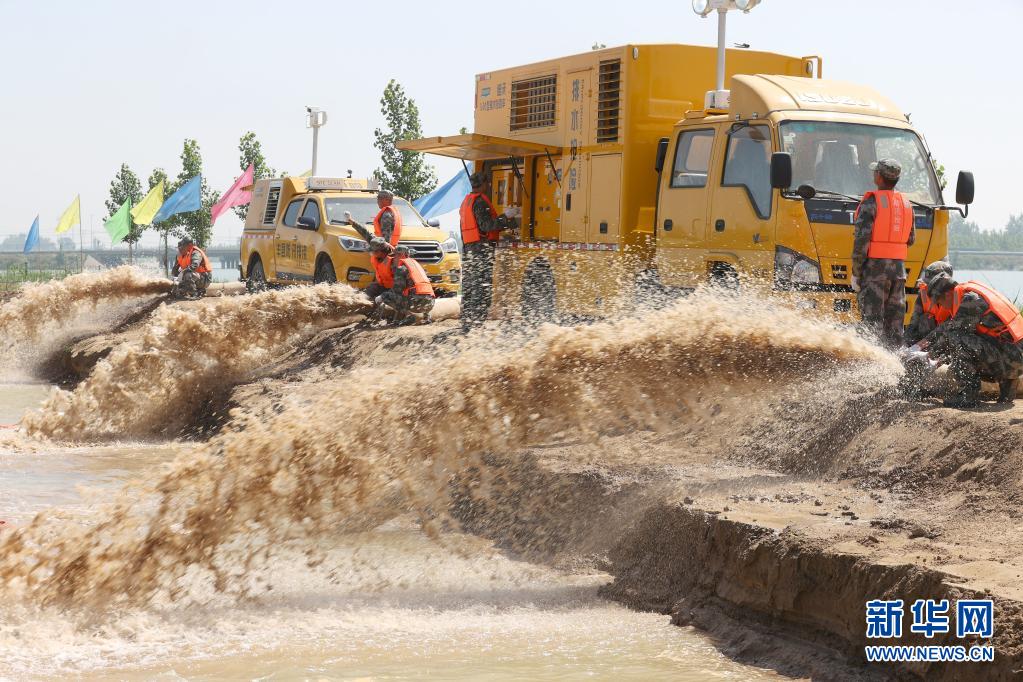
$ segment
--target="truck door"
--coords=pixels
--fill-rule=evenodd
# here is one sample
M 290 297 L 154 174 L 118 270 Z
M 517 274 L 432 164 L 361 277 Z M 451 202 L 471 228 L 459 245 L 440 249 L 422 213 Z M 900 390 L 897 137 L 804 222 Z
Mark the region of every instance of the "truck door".
M 314 279 L 316 255 L 320 249 L 323 240 L 319 230 L 321 226 L 321 214 L 318 202 L 315 197 L 309 197 L 303 207 L 301 217 L 312 220 L 314 226 L 310 227 L 295 225 L 298 239 L 294 242 L 295 248 L 293 267 L 296 279 L 310 280 Z
M 692 287 L 701 282 L 704 275 L 703 255 L 705 251 L 706 224 L 710 193 L 708 176 L 716 134 L 713 127 L 676 131 L 673 147 L 669 149 L 662 177 L 656 226 L 657 246 L 656 260 L 660 279 L 671 286 Z
M 296 247 L 301 230 L 297 226 L 297 220 L 303 203 L 305 199 L 301 197 L 292 200 L 288 205 L 275 231 L 274 241 L 275 245 L 275 267 L 278 279 L 292 280 L 296 279 L 297 264 L 295 256 L 297 252 Z
M 708 259 L 712 272 L 716 263 L 726 263 L 737 272 L 747 275 L 765 276 L 772 272 L 774 255 L 774 231 L 771 219 L 773 194 L 770 184 L 771 130 L 767 124 L 733 124 L 727 134 L 722 168 L 712 201 L 707 235 Z

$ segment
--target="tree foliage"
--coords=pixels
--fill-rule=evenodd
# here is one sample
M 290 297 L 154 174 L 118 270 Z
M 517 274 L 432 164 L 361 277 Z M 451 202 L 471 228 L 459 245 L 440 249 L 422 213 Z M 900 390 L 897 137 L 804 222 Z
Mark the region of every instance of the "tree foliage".
M 949 224 L 949 250 L 953 252 L 965 249 L 999 252 L 1023 252 L 1023 214 L 1011 215 L 1003 228 L 999 230 L 984 230 L 976 222 L 964 220 L 958 213 L 952 213 Z M 954 265 L 968 269 L 1018 269 L 1018 259 L 998 255 L 992 256 L 983 256 L 957 253 Z
M 373 174 L 383 187 L 411 201 L 432 192 L 437 187 L 437 179 L 434 169 L 426 163 L 422 154 L 397 149 L 396 142 L 423 137 L 418 108 L 413 100 L 407 96 L 403 88 L 393 78 L 386 87 L 380 102 L 386 128 L 374 130 L 374 145 L 381 153 L 382 166 Z
M 122 163 L 120 168 L 111 183 L 109 197 L 105 203 L 107 210 L 106 220 L 111 218 L 127 199 L 133 207 L 143 196 L 140 180 L 126 163 Z M 135 225 L 132 221 L 128 235 L 122 240 L 130 245 L 135 244 L 141 237 L 145 226 Z
M 268 164 L 262 151 L 261 144 L 253 131 L 248 131 L 240 138 L 239 147 L 239 162 L 240 168 L 243 172 L 250 164 L 254 166 L 254 180 L 277 177 L 277 171 Z M 247 216 L 248 205 L 234 207 L 234 212 L 243 222 Z

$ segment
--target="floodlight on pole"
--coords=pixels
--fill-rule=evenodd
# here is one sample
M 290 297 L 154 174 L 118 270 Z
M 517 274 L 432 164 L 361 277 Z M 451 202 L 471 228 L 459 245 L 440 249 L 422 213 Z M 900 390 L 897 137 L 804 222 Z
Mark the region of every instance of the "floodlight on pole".
M 313 132 L 313 143 L 312 158 L 311 175 L 316 177 L 317 169 L 318 135 L 318 129 L 327 123 L 327 113 L 319 108 L 306 106 L 307 113 L 306 128 L 312 128 Z
M 759 4 L 761 0 L 692 0 L 692 10 L 701 17 L 706 18 L 713 10 L 718 12 L 718 42 L 716 84 L 716 90 L 707 93 L 704 106 L 708 109 L 727 109 L 729 102 L 729 92 L 724 89 L 726 44 L 726 15 L 729 10 L 740 10 L 747 13 Z

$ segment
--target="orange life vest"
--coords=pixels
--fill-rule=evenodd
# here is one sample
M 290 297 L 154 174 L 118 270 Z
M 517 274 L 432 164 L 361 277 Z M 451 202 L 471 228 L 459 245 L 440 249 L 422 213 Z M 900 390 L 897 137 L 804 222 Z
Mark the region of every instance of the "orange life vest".
M 390 289 L 394 284 L 392 265 L 393 257 L 389 255 L 379 258 L 371 253 L 370 260 L 375 272 L 377 283 L 386 288 Z
M 918 288 L 918 292 L 923 312 L 935 320 L 936 324 L 941 324 L 951 318 L 953 314 L 952 309 L 941 305 L 929 295 L 927 285 L 922 283 Z
M 202 261 L 196 272 L 202 274 L 212 272 L 212 268 L 208 259 L 204 251 L 193 245 L 186 250 L 184 255 L 178 255 L 177 259 L 177 263 L 180 269 L 184 270 L 190 265 L 193 251 L 199 251 L 202 257 Z
M 465 197 L 460 208 L 460 224 L 463 245 L 480 241 L 481 237 L 479 227 L 473 209 L 476 197 L 481 197 L 487 204 L 491 217 L 496 218 L 497 214 L 489 198 L 484 194 L 477 192 L 472 192 Z M 500 235 L 499 231 L 495 230 L 485 234 L 488 240 L 497 241 Z
M 379 237 L 383 237 L 383 232 L 381 226 L 381 218 L 385 211 L 390 211 L 394 220 L 394 227 L 389 242 L 393 246 L 397 247 L 400 238 L 402 227 L 402 222 L 400 213 L 393 205 L 382 208 L 374 218 L 373 222 L 375 235 Z
M 403 292 L 403 296 L 408 296 L 413 293 L 431 297 L 435 297 L 434 291 L 427 274 L 418 261 L 411 257 L 407 257 L 396 263 L 396 265 L 403 265 L 408 269 L 409 275 L 412 281 L 412 285 L 406 288 Z
M 988 312 L 993 313 L 1002 324 L 993 328 L 979 323 L 976 328 L 977 333 L 1001 339 L 1004 335 L 1012 339 L 1013 344 L 1023 340 L 1023 317 L 1018 309 L 1001 293 L 986 285 L 973 281 L 969 281 L 957 286 L 954 292 L 952 310 L 953 316 L 958 310 L 962 300 L 966 293 L 972 292 L 984 299 L 988 306 Z
M 865 202 L 870 195 L 875 197 L 876 211 L 867 258 L 905 260 L 908 254 L 908 243 L 914 223 L 913 205 L 899 192 L 894 190 L 877 190 L 868 192 L 862 197 Z M 856 214 L 858 218 L 859 207 Z

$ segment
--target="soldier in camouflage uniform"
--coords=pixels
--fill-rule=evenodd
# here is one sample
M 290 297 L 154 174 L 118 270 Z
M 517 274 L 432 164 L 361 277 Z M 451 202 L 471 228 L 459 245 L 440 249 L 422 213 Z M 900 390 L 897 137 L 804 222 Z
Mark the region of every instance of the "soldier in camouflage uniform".
M 178 242 L 178 256 L 170 273 L 178 279 L 171 292 L 176 297 L 189 299 L 194 298 L 203 298 L 212 280 L 212 272 L 208 259 L 203 250 L 196 246 L 190 237 L 185 237 Z
M 938 326 L 935 318 L 924 311 L 924 304 L 922 298 L 918 295 L 909 325 L 905 328 L 904 341 L 907 346 L 911 346 L 922 340 Z M 939 275 L 944 274 L 952 278 L 953 268 L 947 261 L 935 261 L 922 270 L 917 282 L 918 289 L 924 284 L 929 291 L 932 280 Z
M 462 276 L 461 292 L 462 296 L 462 331 L 469 331 L 472 327 L 482 325 L 487 318 L 492 302 L 492 292 L 495 257 L 496 237 L 504 225 L 499 219 L 488 198 L 490 191 L 489 179 L 483 172 L 470 175 L 472 191 L 465 199 L 460 210 L 463 247 Z M 475 229 L 466 229 L 470 221 Z
M 877 201 L 874 195 L 868 195 L 857 207 L 852 258 L 852 288 L 856 292 L 863 327 L 888 347 L 894 349 L 903 346 L 904 318 L 906 308 L 905 289 L 906 278 L 904 260 L 888 258 L 872 258 L 868 256 L 874 237 L 875 219 L 877 215 Z M 901 174 L 901 164 L 891 159 L 883 159 L 871 164 L 874 175 L 874 182 L 879 191 L 893 191 Z M 913 245 L 915 238 L 915 228 L 910 220 L 910 231 L 907 245 Z
M 1013 403 L 1018 388 L 1020 376 L 1023 372 L 1023 342 L 1014 342 L 1009 338 L 998 338 L 977 332 L 978 324 L 994 329 L 1002 326 L 1001 321 L 992 313 L 988 302 L 974 292 L 967 292 L 963 297 L 954 316 L 937 327 L 920 345 L 932 358 L 948 364 L 957 392 L 947 397 L 944 403 L 947 407 L 968 408 L 978 405 L 981 379 L 999 383 L 999 403 Z M 957 282 L 947 275 L 939 275 L 932 280 L 929 289 L 934 297 L 944 305 L 951 306 Z
M 417 321 L 415 314 L 423 314 L 423 322 L 428 323 L 432 322 L 430 314 L 434 306 L 435 297 L 419 294 L 412 291 L 408 294 L 404 293 L 414 288 L 414 283 L 408 268 L 404 263 L 405 259 L 410 258 L 410 252 L 407 246 L 399 246 L 392 261 L 392 267 L 394 283 L 390 290 L 385 291 L 375 298 L 375 302 L 379 305 L 387 306 L 394 311 L 393 323 L 399 326 L 413 324 Z

